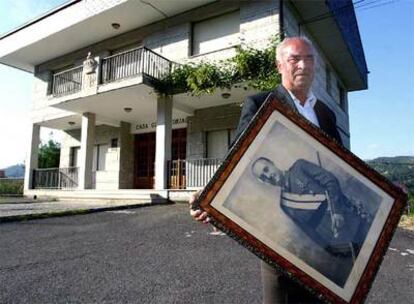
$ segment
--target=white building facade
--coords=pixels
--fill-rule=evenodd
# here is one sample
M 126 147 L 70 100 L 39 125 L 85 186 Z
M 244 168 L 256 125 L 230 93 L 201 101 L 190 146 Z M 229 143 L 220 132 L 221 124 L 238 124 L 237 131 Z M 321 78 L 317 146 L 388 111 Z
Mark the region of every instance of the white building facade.
M 225 92 L 218 89 L 214 94 L 195 97 L 185 92 L 167 96 L 158 95 L 153 85 L 170 73 L 173 64 L 206 61 L 216 61 L 234 56 L 236 46 L 266 47 L 271 39 L 277 35 L 304 35 L 314 42 L 317 50 L 316 63 L 317 69 L 313 92 L 335 112 L 339 129 L 345 145 L 349 147 L 349 124 L 347 92 L 367 88 L 367 70 L 354 12 L 352 1 L 222 1 L 200 0 L 195 1 L 175 0 L 168 1 L 156 0 L 143 1 L 133 0 L 74 0 L 7 34 L 0 38 L 0 62 L 33 73 L 35 79 L 31 120 L 31 141 L 26 162 L 25 193 L 58 196 L 70 196 L 79 193 L 120 195 L 138 193 L 138 189 L 155 190 L 169 198 L 172 193 L 199 188 L 205 185 L 221 162 L 235 134 L 244 97 L 256 93 L 242 85 Z M 53 128 L 65 132 L 61 145 L 60 168 L 39 169 L 37 164 L 41 127 Z

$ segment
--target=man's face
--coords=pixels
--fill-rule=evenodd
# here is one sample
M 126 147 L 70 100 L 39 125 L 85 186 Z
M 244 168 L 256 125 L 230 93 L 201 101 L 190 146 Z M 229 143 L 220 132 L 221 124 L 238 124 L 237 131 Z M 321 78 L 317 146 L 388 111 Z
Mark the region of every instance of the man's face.
M 299 40 L 292 40 L 282 51 L 281 58 L 277 63 L 278 70 L 282 77 L 282 83 L 287 90 L 294 91 L 303 91 L 308 92 L 312 84 L 314 77 L 314 56 L 311 48 L 305 41 L 297 39 Z
M 277 168 L 275 166 L 272 162 L 265 160 L 259 160 L 255 165 L 253 169 L 253 173 L 257 178 L 263 182 L 268 183 L 275 186 L 280 186 L 282 176 L 282 172 Z

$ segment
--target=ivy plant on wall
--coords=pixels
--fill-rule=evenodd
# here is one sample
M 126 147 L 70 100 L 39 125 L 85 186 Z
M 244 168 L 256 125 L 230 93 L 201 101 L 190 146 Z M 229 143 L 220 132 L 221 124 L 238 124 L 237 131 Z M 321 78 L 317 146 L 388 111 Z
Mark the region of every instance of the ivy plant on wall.
M 275 49 L 278 41 L 275 37 L 265 49 L 256 49 L 249 47 L 236 46 L 236 56 L 216 63 L 202 62 L 197 64 L 191 63 L 180 65 L 174 65 L 170 74 L 155 85 L 156 91 L 162 94 L 171 95 L 179 93 L 187 92 L 195 96 L 199 96 L 203 94 L 212 94 L 217 89 L 229 89 L 233 86 L 242 84 L 246 87 L 262 91 L 266 91 L 274 89 L 281 81 L 279 73 L 275 70 Z

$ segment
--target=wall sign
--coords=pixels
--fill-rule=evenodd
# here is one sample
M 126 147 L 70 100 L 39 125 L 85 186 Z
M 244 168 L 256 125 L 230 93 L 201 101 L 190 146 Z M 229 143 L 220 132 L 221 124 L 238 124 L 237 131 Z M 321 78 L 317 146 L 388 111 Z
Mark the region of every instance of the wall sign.
M 156 122 L 144 122 L 142 123 L 138 123 L 134 126 L 132 126 L 131 134 L 132 133 L 144 133 L 151 132 L 155 131 L 157 124 Z M 183 128 L 187 127 L 187 118 L 186 118 L 180 117 L 182 118 L 176 118 L 172 119 L 172 125 L 174 129 L 177 128 Z

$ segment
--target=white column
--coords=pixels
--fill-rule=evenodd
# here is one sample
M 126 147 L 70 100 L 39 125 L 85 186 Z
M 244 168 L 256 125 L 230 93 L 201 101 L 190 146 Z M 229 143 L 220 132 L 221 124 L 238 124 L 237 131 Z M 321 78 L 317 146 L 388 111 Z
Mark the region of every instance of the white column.
M 156 149 L 155 161 L 155 189 L 159 190 L 166 189 L 167 185 L 167 160 L 171 160 L 171 145 L 172 123 L 172 97 L 158 96 L 157 99 L 157 116 L 156 139 L 156 144 L 155 151 Z
M 92 189 L 92 170 L 93 154 L 93 150 L 95 142 L 95 113 L 83 113 L 82 118 L 81 141 L 79 165 L 79 176 L 78 189 Z
M 32 124 L 30 132 L 30 144 L 26 160 L 25 169 L 24 190 L 33 189 L 33 170 L 38 168 L 38 163 L 39 148 L 40 140 L 40 125 Z

